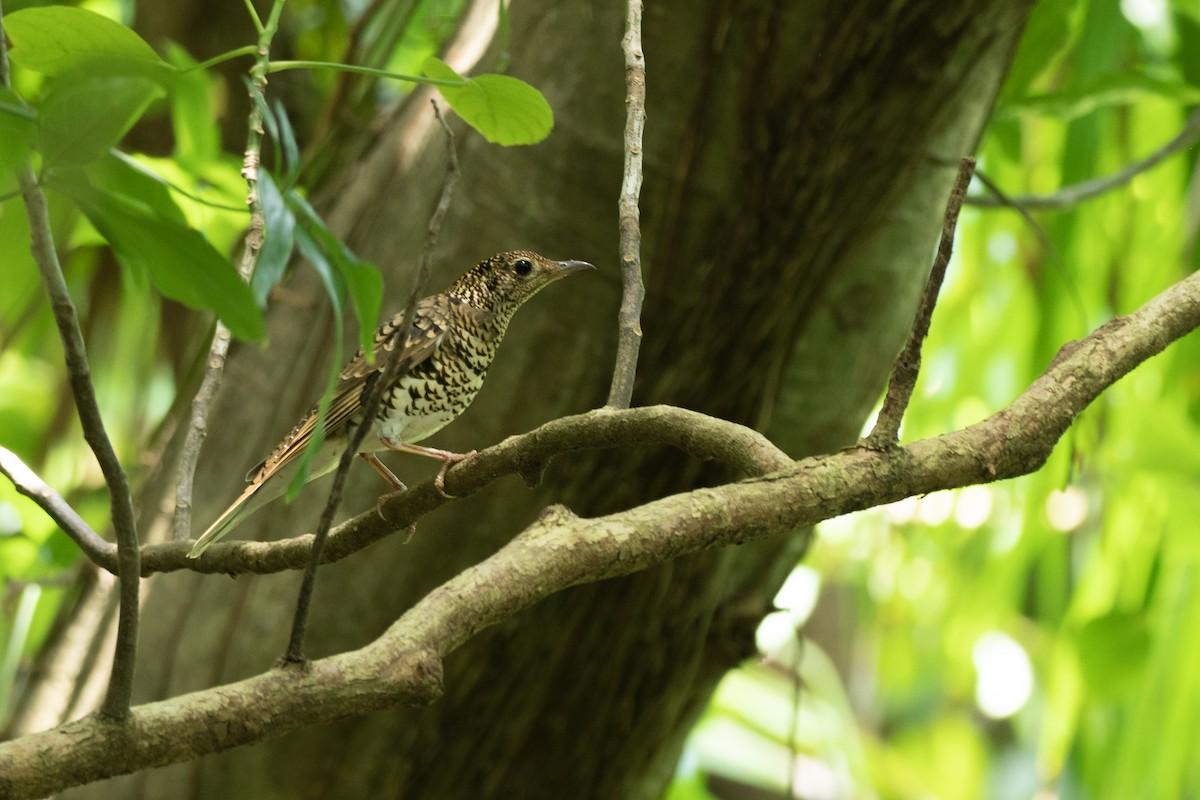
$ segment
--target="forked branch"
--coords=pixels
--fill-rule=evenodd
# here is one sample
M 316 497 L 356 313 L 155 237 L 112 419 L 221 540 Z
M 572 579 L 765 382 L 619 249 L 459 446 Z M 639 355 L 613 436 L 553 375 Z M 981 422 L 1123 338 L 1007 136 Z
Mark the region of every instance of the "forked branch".
M 885 399 L 873 430 L 861 443 L 865 446 L 878 449 L 895 446 L 898 441 L 899 427 L 912 395 L 919 372 L 922 346 L 929 330 L 932 316 L 951 256 L 958 217 L 976 165 L 975 158 L 963 157 L 946 207 L 938 250 L 912 326 L 904 348 L 894 363 Z
M 401 704 L 425 704 L 440 694 L 441 660 L 476 633 L 569 586 L 627 574 L 699 550 L 780 535 L 834 516 L 923 493 L 1014 477 L 1039 469 L 1076 416 L 1116 380 L 1200 325 L 1200 272 L 1166 290 L 1131 315 L 1114 319 L 1085 338 L 1065 345 L 1044 373 L 1006 409 L 966 429 L 884 450 L 861 448 L 784 465 L 763 476 L 671 496 L 629 510 L 593 519 L 582 519 L 556 506 L 492 557 L 434 590 L 372 643 L 360 649 L 312 662 L 307 670 L 272 670 L 247 680 L 134 708 L 128 730 L 92 717 L 0 744 L 0 797 L 41 797 L 92 780 L 193 758 L 322 722 Z M 495 467 L 485 452 L 455 469 L 457 492 Z M 646 409 L 622 412 L 601 411 L 559 423 L 582 427 L 581 419 L 622 418 Z

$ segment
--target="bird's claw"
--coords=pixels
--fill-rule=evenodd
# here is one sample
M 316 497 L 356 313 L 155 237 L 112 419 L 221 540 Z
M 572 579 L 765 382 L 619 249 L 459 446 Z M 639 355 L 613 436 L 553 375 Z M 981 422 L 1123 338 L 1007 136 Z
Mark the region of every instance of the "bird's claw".
M 401 482 L 401 488 L 397 491 L 388 493 L 380 496 L 377 501 L 376 512 L 385 523 L 392 524 L 384 512 L 384 505 L 392 499 L 397 497 L 408 490 Z M 416 521 L 409 523 L 406 529 L 407 535 L 403 543 L 406 544 L 412 539 L 416 532 Z
M 445 489 L 445 478 L 447 473 L 450 468 L 477 455 L 478 450 L 472 450 L 468 452 L 460 454 L 447 454 L 441 459 L 443 463 L 441 468 L 434 479 L 434 487 L 443 498 L 450 499 L 455 499 L 457 496 L 449 494 Z

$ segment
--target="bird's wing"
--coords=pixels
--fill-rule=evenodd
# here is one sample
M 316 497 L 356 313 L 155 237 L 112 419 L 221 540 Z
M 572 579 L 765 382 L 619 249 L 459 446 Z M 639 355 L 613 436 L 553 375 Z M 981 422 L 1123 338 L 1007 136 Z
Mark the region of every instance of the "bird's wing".
M 253 468 L 247 476 L 248 486 L 242 494 L 205 532 L 194 545 L 188 556 L 197 557 L 259 507 L 282 493 L 282 487 L 261 491 L 268 481 L 302 453 L 314 436 L 319 415 L 318 406 L 314 406 L 264 462 Z M 377 330 L 374 343 L 374 361 L 369 364 L 362 350 L 343 368 L 325 419 L 326 438 L 339 434 L 359 411 L 363 394 L 381 373 L 395 345 L 395 335 L 403 321 L 401 313 L 384 322 Z M 444 340 L 451 318 L 448 308 L 458 302 L 435 295 L 418 303 L 413 326 L 400 354 L 399 374 L 409 371 L 431 357 Z M 319 471 L 323 465 L 314 465 Z
M 369 363 L 363 350 L 359 351 L 340 372 L 338 384 L 325 417 L 326 438 L 341 433 L 361 407 L 361 400 L 373 382 L 381 373 L 395 346 L 397 332 L 403 321 L 403 313 L 399 313 L 380 325 L 376 332 L 373 348 L 373 363 Z M 403 375 L 431 357 L 445 339 L 449 321 L 441 295 L 423 299 L 416 307 L 413 326 L 400 354 L 397 375 Z M 246 479 L 253 483 L 263 483 L 301 454 L 314 436 L 319 416 L 319 407 L 315 404 L 284 440 L 279 444 L 268 458 L 250 471 Z

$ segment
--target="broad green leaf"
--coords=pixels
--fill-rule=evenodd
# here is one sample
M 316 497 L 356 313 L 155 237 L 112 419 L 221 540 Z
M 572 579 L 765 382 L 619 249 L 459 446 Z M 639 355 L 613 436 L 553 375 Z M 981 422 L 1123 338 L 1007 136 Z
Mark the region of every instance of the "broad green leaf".
M 146 213 L 159 216 L 182 225 L 187 225 L 186 215 L 175 201 L 164 180 L 144 165 L 124 153 L 112 152 L 88 168 L 87 173 L 90 184 L 110 193 L 121 195 L 126 201 L 142 206 Z
M 39 115 L 39 146 L 48 167 L 81 166 L 100 159 L 115 145 L 141 115 L 152 100 L 162 94 L 161 87 L 143 72 L 100 68 L 96 65 L 85 65 L 55 79 L 43 98 Z
M 20 98 L 9 89 L 0 87 L 0 165 L 10 172 L 25 162 L 36 137 L 37 127 L 35 113 L 24 106 Z
M 50 185 L 68 195 L 109 243 L 121 260 L 145 269 L 155 285 L 162 294 L 194 308 L 210 310 L 220 316 L 234 335 L 242 339 L 259 340 L 265 336 L 264 322 L 247 284 L 242 281 L 228 260 L 215 250 L 200 233 L 160 213 L 140 200 L 115 191 L 101 184 L 93 184 L 76 174 L 53 179 Z
M 128 27 L 96 13 L 64 5 L 25 9 L 11 13 L 4 18 L 4 28 L 11 42 L 10 56 L 15 63 L 24 68 L 50 75 L 57 75 L 100 57 L 110 64 L 119 59 L 165 66 L 149 44 Z
M 265 225 L 264 240 L 259 253 L 258 261 L 251 279 L 251 287 L 256 301 L 260 307 L 265 307 L 269 291 L 281 278 L 290 260 L 294 245 L 296 220 L 292 211 L 287 205 L 274 180 L 266 170 L 260 168 L 258 183 L 259 197 L 263 212 Z
M 553 113 L 543 95 L 529 84 L 512 77 L 500 75 L 484 75 L 468 79 L 462 77 L 440 59 L 431 56 L 424 64 L 424 75 L 439 80 L 462 80 L 466 83 L 463 87 L 437 86 L 438 90 L 460 117 L 484 136 L 488 141 L 506 146 L 534 144 L 545 139 L 553 129 Z

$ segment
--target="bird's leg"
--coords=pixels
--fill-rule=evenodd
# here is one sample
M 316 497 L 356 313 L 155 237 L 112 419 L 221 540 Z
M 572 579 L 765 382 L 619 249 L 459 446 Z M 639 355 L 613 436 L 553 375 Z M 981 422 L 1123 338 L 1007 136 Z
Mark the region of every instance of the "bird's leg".
M 401 481 L 381 462 L 373 454 L 367 453 L 357 454 L 370 465 L 397 491 L 380 496 L 377 501 L 377 514 L 386 522 L 390 522 L 383 512 L 383 505 L 392 498 L 406 491 L 406 485 Z M 411 540 L 416 530 L 416 523 L 412 522 L 407 528 L 407 535 L 405 543 Z
M 407 490 L 407 486 L 394 475 L 389 468 L 380 461 L 372 453 L 360 452 L 359 457 L 372 467 L 392 488 L 398 492 L 403 492 Z
M 434 480 L 435 489 L 446 499 L 454 498 L 445 491 L 444 480 L 449 468 L 477 454 L 475 450 L 465 453 L 458 453 L 406 443 L 397 442 L 381 437 L 380 441 L 389 449 L 400 452 L 405 452 L 434 458 L 442 462 L 442 466 Z

